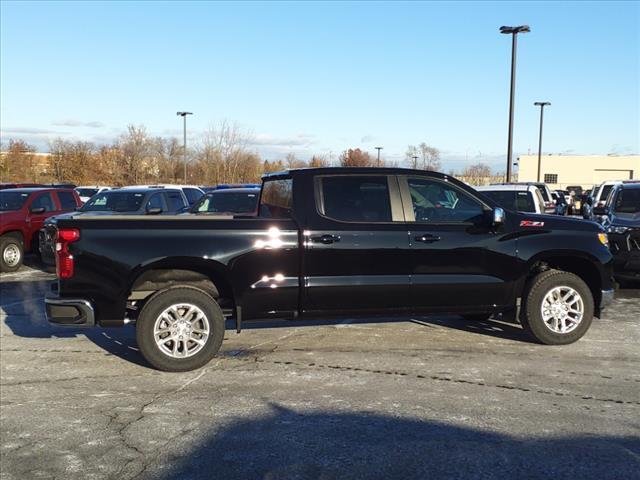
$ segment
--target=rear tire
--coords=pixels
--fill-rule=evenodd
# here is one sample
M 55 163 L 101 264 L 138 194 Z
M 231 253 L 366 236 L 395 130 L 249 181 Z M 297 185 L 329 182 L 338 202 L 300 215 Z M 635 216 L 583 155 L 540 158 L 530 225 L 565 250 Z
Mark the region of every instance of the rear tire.
M 548 270 L 537 275 L 530 281 L 523 295 L 521 313 L 521 323 L 524 329 L 532 338 L 541 343 L 551 345 L 560 345 L 573 343 L 581 338 L 588 330 L 592 322 L 594 309 L 594 303 L 591 291 L 584 281 L 574 274 L 557 270 Z
M 187 286 L 179 286 L 166 289 L 156 293 L 146 302 L 139 315 L 136 324 L 136 338 L 141 352 L 146 360 L 154 367 L 162 371 L 180 372 L 194 370 L 206 364 L 216 355 L 223 341 L 225 326 L 224 316 L 218 304 L 210 295 L 199 289 Z
M 0 271 L 5 272 L 13 272 L 18 270 L 22 266 L 24 255 L 24 247 L 21 239 L 13 235 L 6 235 L 1 237 L 0 238 Z

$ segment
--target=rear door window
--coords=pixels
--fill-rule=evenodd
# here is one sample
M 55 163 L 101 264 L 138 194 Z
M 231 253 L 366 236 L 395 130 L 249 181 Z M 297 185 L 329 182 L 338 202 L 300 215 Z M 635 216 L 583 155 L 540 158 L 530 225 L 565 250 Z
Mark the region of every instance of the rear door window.
M 203 194 L 200 190 L 193 188 L 183 188 L 183 191 L 189 203 L 189 205 L 193 205 L 194 204 L 201 198 Z
M 392 221 L 392 216 L 389 192 L 388 180 L 386 176 L 360 176 L 351 175 L 347 176 L 329 176 L 320 178 L 320 204 L 318 209 L 322 215 L 338 221 L 375 223 Z
M 47 212 L 55 211 L 56 209 L 51 193 L 48 192 L 41 194 L 36 198 L 34 200 L 31 204 L 30 209 L 38 208 L 44 208 L 46 213 Z
M 185 206 L 183 198 L 179 192 L 171 191 L 169 192 L 165 192 L 166 197 L 169 210 L 172 211 L 177 211 L 181 209 Z
M 292 179 L 278 179 L 264 181 L 260 201 L 259 215 L 263 217 L 274 218 L 289 218 L 292 216 L 293 202 Z

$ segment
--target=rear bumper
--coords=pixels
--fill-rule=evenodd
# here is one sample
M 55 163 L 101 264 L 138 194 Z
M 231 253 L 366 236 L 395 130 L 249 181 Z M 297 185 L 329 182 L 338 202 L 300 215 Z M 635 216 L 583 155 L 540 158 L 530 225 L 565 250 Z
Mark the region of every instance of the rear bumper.
M 82 299 L 64 299 L 52 294 L 45 297 L 45 306 L 47 319 L 49 323 L 56 325 L 82 327 L 91 327 L 95 326 L 95 317 L 93 305 L 88 300 Z

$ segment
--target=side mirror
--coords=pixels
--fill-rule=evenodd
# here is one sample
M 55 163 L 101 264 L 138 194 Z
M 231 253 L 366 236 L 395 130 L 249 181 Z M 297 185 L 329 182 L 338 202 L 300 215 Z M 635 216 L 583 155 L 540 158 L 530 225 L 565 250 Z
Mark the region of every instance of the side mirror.
M 493 211 L 493 225 L 496 226 L 503 224 L 505 219 L 505 214 L 504 210 L 500 207 L 496 207 Z
M 40 214 L 45 213 L 46 210 L 45 207 L 34 207 L 30 208 L 30 213 L 35 214 Z
M 162 208 L 158 207 L 154 207 L 156 208 L 147 208 L 146 210 L 146 214 L 149 215 L 156 215 L 162 213 Z

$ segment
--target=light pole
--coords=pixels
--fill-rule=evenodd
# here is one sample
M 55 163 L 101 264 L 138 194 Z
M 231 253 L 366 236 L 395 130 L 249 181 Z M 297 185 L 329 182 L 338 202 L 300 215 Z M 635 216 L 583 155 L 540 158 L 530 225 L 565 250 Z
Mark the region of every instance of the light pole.
M 417 159 L 420 158 L 416 155 L 412 156 L 412 157 L 414 161 L 413 168 L 416 169 L 417 169 Z
M 543 129 L 543 112 L 545 106 L 549 106 L 552 104 L 549 102 L 534 102 L 534 106 L 540 106 L 540 118 L 539 141 L 538 154 L 537 177 L 537 181 L 540 182 L 541 162 L 542 139 Z
M 382 147 L 375 147 L 375 148 L 377 151 L 377 166 L 380 167 L 380 151 L 384 148 Z
M 515 92 L 516 59 L 517 45 L 517 34 L 530 32 L 530 27 L 526 25 L 513 27 L 505 26 L 500 27 L 500 33 L 505 34 L 512 34 L 511 74 L 510 95 L 509 117 L 508 136 L 507 163 L 506 181 L 510 183 L 511 177 L 512 161 L 513 127 L 514 102 Z
M 184 172 L 184 181 L 187 185 L 187 146 L 186 125 L 186 121 L 187 115 L 193 115 L 193 113 L 184 111 L 180 112 L 180 111 L 175 114 L 183 117 L 183 150 Z

